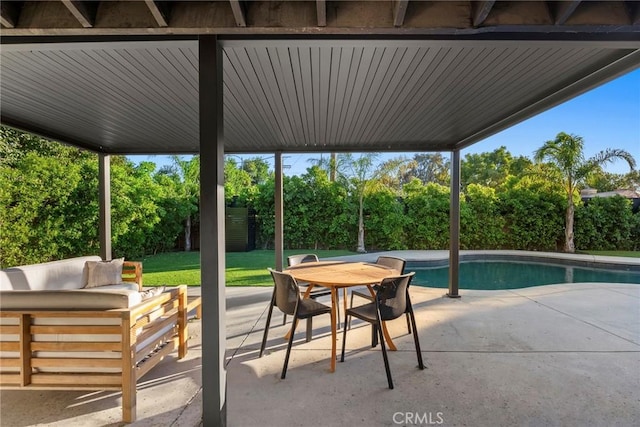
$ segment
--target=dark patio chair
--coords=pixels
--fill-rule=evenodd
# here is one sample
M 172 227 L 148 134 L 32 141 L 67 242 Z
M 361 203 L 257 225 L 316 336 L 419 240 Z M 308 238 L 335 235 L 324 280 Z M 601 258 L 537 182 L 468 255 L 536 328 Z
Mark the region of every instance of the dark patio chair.
M 316 254 L 300 254 L 287 257 L 287 263 L 289 267 L 308 262 L 318 262 L 319 260 Z M 318 285 L 314 285 L 308 297 L 315 299 L 322 296 L 331 296 L 331 289 Z M 305 293 L 309 283 L 301 282 L 297 282 L 300 288 L 302 293 Z M 339 328 L 340 323 L 339 300 L 339 296 L 336 302 L 337 312 L 337 323 Z M 286 317 L 286 313 L 283 317 L 283 325 L 286 324 L 287 315 Z
M 377 258 L 376 264 L 381 265 L 392 268 L 399 272 L 399 274 L 404 274 L 404 269 L 406 264 L 405 260 L 400 258 L 388 256 L 381 256 Z M 356 289 L 351 292 L 350 306 L 353 307 L 353 299 L 354 295 L 368 300 L 373 302 L 373 298 L 368 290 L 361 290 Z M 411 333 L 411 326 L 409 316 L 407 312 L 406 318 L 408 333 Z M 374 337 L 373 341 L 375 342 L 375 335 L 371 335 Z M 349 327 L 351 326 L 349 323 Z
M 259 357 L 262 357 L 265 349 L 271 318 L 274 305 L 284 313 L 293 316 L 292 328 L 288 343 L 281 379 L 285 379 L 290 354 L 298 319 L 310 319 L 314 316 L 322 314 L 331 314 L 331 307 L 319 303 L 312 299 L 302 299 L 300 296 L 300 289 L 294 277 L 289 274 L 269 269 L 274 282 L 274 289 L 263 336 Z M 312 324 L 309 320 L 307 323 L 307 341 L 310 339 Z
M 316 254 L 299 254 L 295 255 L 292 255 L 287 258 L 288 266 L 294 266 L 302 263 L 313 262 L 318 262 L 319 260 Z
M 409 285 L 414 273 L 393 277 L 383 279 L 376 291 L 374 302 L 356 307 L 349 308 L 346 313 L 341 356 L 341 362 L 344 362 L 348 319 L 353 316 L 365 321 L 371 323 L 379 338 L 383 356 L 388 383 L 390 389 L 394 388 L 387 355 L 385 342 L 382 331 L 382 322 L 395 319 L 407 313 L 410 317 L 418 361 L 418 366 L 421 371 L 424 367 L 417 331 L 414 313 L 412 307 L 409 294 Z

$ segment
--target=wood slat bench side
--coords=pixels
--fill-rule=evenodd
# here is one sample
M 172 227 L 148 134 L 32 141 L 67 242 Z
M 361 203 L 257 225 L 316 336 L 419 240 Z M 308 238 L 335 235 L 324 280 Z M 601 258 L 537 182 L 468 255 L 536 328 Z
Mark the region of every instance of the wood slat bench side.
M 178 359 L 187 354 L 187 322 L 186 315 L 188 310 L 186 286 L 178 286 L 128 309 L 68 311 L 50 310 L 7 310 L 0 312 L 0 331 L 2 335 L 0 347 L 4 353 L 0 357 L 0 387 L 11 389 L 19 388 L 83 390 L 87 389 L 104 390 L 120 389 L 123 394 L 123 422 L 134 422 L 136 418 L 136 382 L 173 350 L 178 350 Z

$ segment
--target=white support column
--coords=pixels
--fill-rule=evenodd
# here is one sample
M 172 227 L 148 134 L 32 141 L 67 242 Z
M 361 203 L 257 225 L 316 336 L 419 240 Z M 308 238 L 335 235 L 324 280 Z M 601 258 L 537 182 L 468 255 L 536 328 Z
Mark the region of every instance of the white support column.
M 99 235 L 100 255 L 103 260 L 112 260 L 111 226 L 111 202 L 110 179 L 110 156 L 106 154 L 100 153 L 98 157 L 99 187 Z
M 275 269 L 278 271 L 282 271 L 284 262 L 284 241 L 283 218 L 284 214 L 283 205 L 283 177 L 282 152 L 275 152 L 275 192 L 275 244 Z
M 226 370 L 224 364 L 226 334 L 225 329 L 225 222 L 224 177 L 223 103 L 222 52 L 216 36 L 207 36 L 199 37 L 200 176 L 200 236 L 202 317 L 202 358 L 203 416 L 202 421 L 204 426 L 226 426 Z
M 453 298 L 459 298 L 459 259 L 460 237 L 460 150 L 453 150 L 451 157 L 451 179 L 450 202 L 450 242 L 449 265 L 449 286 L 447 296 Z

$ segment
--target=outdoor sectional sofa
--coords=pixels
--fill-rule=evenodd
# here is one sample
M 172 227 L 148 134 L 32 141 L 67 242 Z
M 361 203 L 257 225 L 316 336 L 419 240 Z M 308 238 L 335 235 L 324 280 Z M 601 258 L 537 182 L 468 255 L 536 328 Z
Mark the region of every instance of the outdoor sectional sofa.
M 122 266 L 121 278 L 114 283 L 85 289 L 89 279 L 89 266 L 104 265 L 99 256 L 88 256 L 0 270 L 0 388 L 23 389 L 121 390 L 124 422 L 134 422 L 136 417 L 136 382 L 166 356 L 177 348 L 179 359 L 187 354 L 187 302 L 186 285 L 168 289 L 163 292 L 142 291 L 142 267 L 140 263 L 120 261 Z

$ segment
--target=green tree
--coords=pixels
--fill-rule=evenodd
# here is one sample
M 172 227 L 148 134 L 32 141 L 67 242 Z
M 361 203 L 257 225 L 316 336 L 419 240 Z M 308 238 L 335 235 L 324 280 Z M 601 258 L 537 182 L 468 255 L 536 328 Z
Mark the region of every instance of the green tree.
M 372 186 L 367 195 L 364 208 L 367 222 L 367 228 L 366 241 L 367 247 L 377 250 L 394 250 L 407 249 L 405 234 L 405 230 L 409 219 L 404 213 L 404 205 L 396 192 L 380 183 L 379 185 Z
M 252 185 L 256 185 L 263 184 L 269 177 L 269 165 L 264 159 L 259 157 L 252 158 L 243 160 L 242 165 L 242 170 L 246 172 L 250 176 Z
M 155 230 L 161 219 L 162 212 L 158 207 L 157 202 L 161 199 L 162 189 L 153 178 L 155 163 L 145 162 L 135 165 L 124 156 L 111 156 L 111 177 L 112 233 L 113 251 L 115 256 L 123 256 L 129 258 L 139 258 L 153 251 Z
M 586 180 L 586 184 L 591 188 L 595 189 L 599 192 L 605 192 L 617 190 L 619 189 L 640 190 L 640 171 L 634 170 L 626 174 L 610 173 L 605 171 L 601 168 L 597 168 Z
M 470 184 L 478 184 L 493 188 L 497 188 L 503 185 L 510 175 L 520 176 L 527 167 L 532 164 L 530 160 L 522 156 L 514 158 L 504 145 L 490 152 L 467 154 L 461 163 L 461 180 L 464 187 Z
M 224 175 L 225 201 L 227 205 L 231 204 L 234 200 L 243 199 L 246 193 L 248 188 L 252 186 L 252 178 L 248 172 L 238 167 L 235 159 L 226 156 L 224 166 Z
M 270 177 L 265 183 L 259 185 L 255 196 L 253 200 L 253 206 L 256 216 L 256 246 L 265 249 L 273 248 L 275 232 L 275 182 L 274 177 Z
M 565 239 L 563 251 L 571 253 L 575 252 L 574 235 L 574 216 L 575 208 L 574 201 L 575 193 L 579 185 L 583 184 L 589 175 L 605 164 L 618 159 L 625 160 L 633 171 L 635 167 L 635 161 L 631 154 L 624 150 L 618 149 L 609 149 L 601 151 L 593 157 L 588 159 L 584 159 L 584 143 L 583 138 L 576 135 L 559 132 L 554 140 L 546 141 L 535 153 L 536 162 L 547 161 L 556 166 L 556 174 L 547 178 L 558 180 L 563 183 L 567 197 L 565 216 Z
M 175 175 L 166 173 L 162 170 L 155 173 L 153 178 L 161 190 L 156 201 L 160 217 L 160 222 L 155 225 L 153 234 L 150 239 L 150 244 L 149 248 L 152 253 L 162 252 L 170 250 L 176 247 L 176 242 L 178 238 L 184 231 L 183 222 L 189 212 L 190 207 L 181 202 L 181 183 L 179 178 Z
M 409 182 L 412 178 L 413 167 L 415 162 L 403 156 L 400 156 L 386 161 L 380 164 L 378 167 L 377 177 L 380 183 L 397 194 L 401 194 L 403 185 Z
M 346 187 L 337 182 L 331 182 L 328 172 L 314 165 L 301 177 L 305 186 L 298 189 L 310 195 L 308 215 L 310 216 L 309 233 L 313 238 L 313 243 L 311 247 L 318 249 L 323 248 L 327 249 L 342 248 L 349 246 L 355 233 L 354 221 L 356 214 L 355 206 L 349 200 Z
M 190 160 L 186 160 L 178 156 L 172 156 L 173 163 L 173 167 L 172 171 L 179 180 L 179 195 L 181 203 L 186 207 L 186 215 L 184 219 L 184 227 L 185 251 L 189 252 L 191 249 L 191 236 L 192 220 L 194 216 L 196 217 L 199 209 L 200 173 L 200 160 L 199 156 L 193 156 Z
M 39 156 L 47 157 L 72 158 L 80 160 L 86 159 L 89 153 L 85 151 L 49 141 L 38 136 L 6 127 L 0 125 L 0 165 L 12 166 L 22 158 L 30 153 L 35 153 Z
M 528 180 L 520 182 L 515 186 L 497 194 L 500 214 L 504 221 L 505 239 L 504 246 L 509 249 L 524 250 L 555 251 L 562 244 L 563 226 L 562 215 L 564 203 L 563 191 L 551 190 L 538 182 L 532 182 Z
M 497 249 L 503 247 L 505 240 L 505 232 L 504 234 L 505 221 L 499 210 L 498 196 L 495 189 L 477 184 L 471 184 L 466 187 L 465 192 L 461 198 L 461 247 L 465 249 Z
M 404 187 L 406 211 L 408 221 L 405 233 L 409 249 L 447 249 L 449 244 L 449 221 L 450 191 L 449 187 L 433 183 L 423 185 L 420 180 L 414 179 Z
M 594 197 L 585 204 L 578 207 L 575 213 L 575 235 L 576 243 L 579 247 L 594 250 L 634 250 L 632 235 L 635 224 L 633 219 L 639 214 L 632 214 L 631 201 L 617 195 L 612 197 Z
M 350 171 L 349 178 L 354 194 L 358 201 L 358 235 L 356 252 L 362 253 L 366 253 L 365 244 L 364 207 L 364 200 L 366 192 L 373 181 L 377 172 L 376 165 L 376 161 L 378 157 L 378 153 L 365 153 L 356 158 L 349 154 L 338 155 L 338 158 L 342 158 L 346 168 Z
M 97 171 L 97 157 L 91 153 L 48 141 L 33 135 L 2 127 L 0 131 L 0 225 L 0 267 L 53 260 L 97 250 L 97 238 L 92 240 L 92 230 L 97 235 L 97 183 L 93 192 L 82 193 L 77 191 L 79 186 L 92 181 L 87 172 L 95 165 Z
M 331 174 L 335 173 L 337 176 L 336 181 L 342 182 L 357 201 L 359 207 L 358 212 L 358 229 L 357 246 L 356 251 L 362 253 L 366 252 L 365 245 L 364 204 L 364 200 L 367 192 L 371 184 L 383 174 L 384 168 L 378 167 L 377 162 L 379 155 L 376 153 L 361 153 L 358 157 L 354 157 L 351 153 L 337 155 L 335 159 L 331 158 L 309 159 L 310 162 Z
M 420 154 L 415 154 L 411 165 L 411 169 L 407 178 L 407 183 L 411 177 L 417 177 L 423 184 L 432 183 L 443 185 L 449 185 L 450 179 L 450 161 L 444 158 L 441 153 L 424 153 Z
M 621 184 L 619 188 L 632 189 L 630 190 L 640 191 L 640 170 L 633 170 L 623 175 Z

